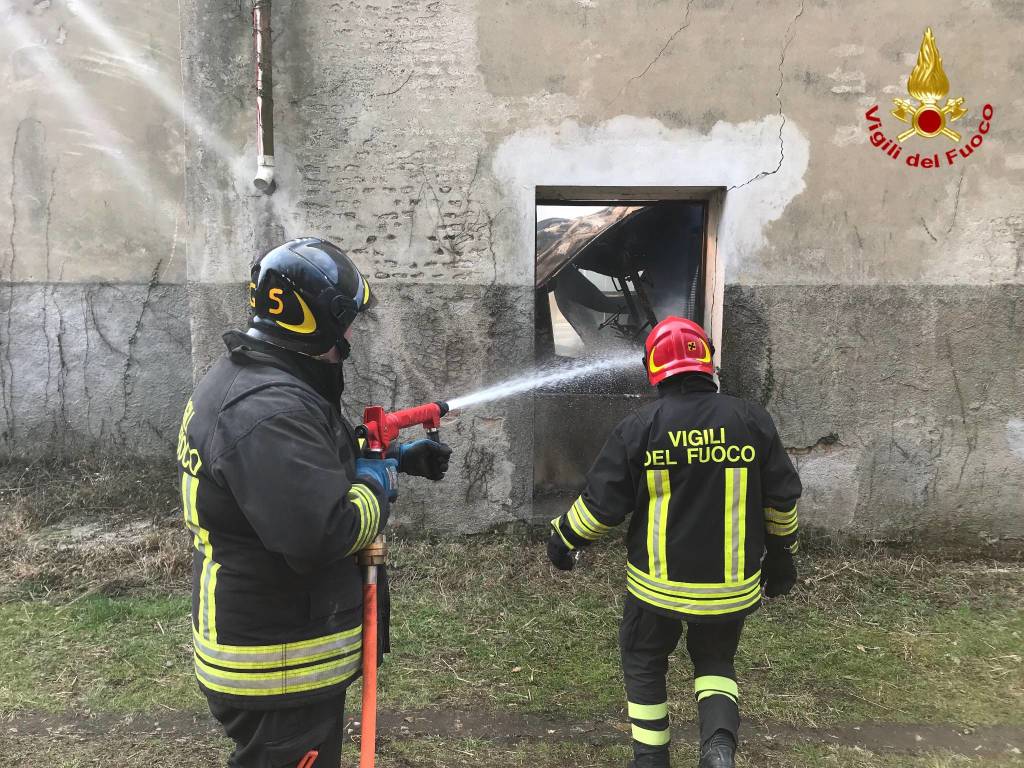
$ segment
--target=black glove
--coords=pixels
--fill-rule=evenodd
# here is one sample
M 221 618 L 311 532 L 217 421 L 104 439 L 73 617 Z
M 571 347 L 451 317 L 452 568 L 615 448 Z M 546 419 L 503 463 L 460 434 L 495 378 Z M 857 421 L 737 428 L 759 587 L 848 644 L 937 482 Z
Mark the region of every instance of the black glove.
M 783 548 L 777 551 L 769 551 L 764 560 L 762 570 L 762 579 L 765 589 L 765 595 L 770 598 L 786 595 L 791 591 L 797 581 L 797 573 L 792 554 Z
M 552 532 L 547 545 L 547 556 L 554 566 L 560 570 L 565 571 L 571 571 L 575 567 L 576 561 L 576 556 L 565 544 L 557 533 Z
M 423 477 L 435 481 L 442 480 L 449 467 L 449 460 L 453 450 L 446 444 L 427 439 L 419 439 L 399 446 L 395 449 L 390 450 L 388 455 L 398 460 L 398 471 L 409 475 Z

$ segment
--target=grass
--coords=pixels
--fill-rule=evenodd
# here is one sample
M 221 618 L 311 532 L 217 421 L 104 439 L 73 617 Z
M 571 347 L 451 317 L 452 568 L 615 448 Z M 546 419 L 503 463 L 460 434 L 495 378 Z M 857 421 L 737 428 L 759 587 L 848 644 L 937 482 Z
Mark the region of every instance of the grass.
M 744 712 L 752 718 L 805 726 L 864 721 L 982 724 L 1021 723 L 1024 710 L 1023 619 L 1020 566 L 948 563 L 859 555 L 859 559 L 819 554 L 801 562 L 807 584 L 789 599 L 772 602 L 748 622 L 738 662 Z M 566 576 L 549 569 L 537 544 L 507 535 L 492 535 L 453 543 L 403 542 L 393 547 L 393 651 L 382 674 L 382 706 L 396 711 L 432 707 L 476 708 L 598 719 L 616 715 L 624 706 L 615 636 L 622 597 L 619 548 L 613 545 L 589 553 L 580 571 Z M 92 593 L 0 602 L 0 666 L 13 671 L 0 681 L 0 709 L 58 711 L 70 707 L 123 712 L 166 707 L 203 709 L 189 671 L 188 598 L 183 592 L 154 590 L 121 597 Z M 675 716 L 694 719 L 687 658 L 677 652 L 670 677 Z
M 106 734 L 54 733 L 43 735 L 30 735 L 6 734 L 0 741 L 0 764 L 22 768 L 106 768 L 111 765 L 120 768 L 205 768 L 225 765 L 230 749 L 227 740 L 208 733 L 183 733 L 170 736 L 159 734 L 134 735 L 116 732 Z
M 126 765 L 198 767 L 223 762 L 226 744 L 211 725 L 190 670 L 188 538 L 180 531 L 172 493 L 146 501 L 146 484 L 169 482 L 159 471 L 128 479 L 88 465 L 32 471 L 10 465 L 0 468 L 0 703 L 0 765 L 59 766 Z M 386 737 L 381 744 L 381 768 L 416 766 L 608 766 L 624 764 L 627 752 L 616 631 L 623 600 L 623 544 L 616 536 L 589 551 L 574 574 L 558 574 L 546 564 L 542 542 L 533 536 L 499 533 L 449 541 L 399 541 L 392 546 L 393 647 L 381 676 L 381 709 L 402 713 L 418 710 L 471 712 L 494 724 L 494 736 Z M 800 557 L 801 584 L 791 597 L 769 603 L 748 622 L 737 663 L 745 718 L 810 734 L 823 727 L 872 722 L 1024 727 L 1024 564 L 1011 560 L 927 558 L 879 547 L 817 546 Z M 940 752 L 894 756 L 840 745 L 821 746 L 797 740 L 783 746 L 769 741 L 748 744 L 739 767 L 959 768 L 977 763 L 975 758 Z M 571 725 L 591 720 L 602 739 L 552 742 L 511 738 L 527 714 Z M 182 736 L 125 726 L 89 732 L 90 715 L 114 723 L 158 715 L 196 716 L 197 726 Z M 680 722 L 696 718 L 686 653 L 676 653 L 670 672 L 673 716 Z M 44 712 L 77 725 L 40 734 L 17 730 Z M 1019 755 L 986 759 L 987 768 L 1024 765 Z M 681 738 L 676 764 L 691 764 L 693 748 Z
M 809 726 L 860 720 L 978 723 L 1020 722 L 1024 706 L 1024 668 L 1021 657 L 1024 624 L 1022 568 L 904 559 L 860 552 L 857 556 L 822 553 L 802 559 L 801 568 L 808 583 L 789 599 L 772 602 L 748 622 L 738 662 L 744 708 L 750 716 Z M 621 548 L 613 544 L 588 553 L 582 569 L 570 575 L 554 573 L 545 563 L 539 546 L 497 536 L 459 544 L 404 543 L 395 553 L 396 649 L 383 690 L 391 705 L 469 704 L 544 713 L 567 711 L 587 717 L 600 717 L 623 707 L 615 631 L 622 600 Z M 670 677 L 677 716 L 694 718 L 687 659 L 677 653 Z
M 860 748 L 848 747 L 800 745 L 784 751 L 782 760 L 770 764 L 782 768 L 889 768 L 895 764 L 892 755 L 881 754 Z M 940 753 L 929 755 L 900 755 L 898 765 L 902 768 L 961 768 L 982 765 L 986 768 L 1020 768 L 1024 762 L 1018 755 L 1008 754 L 1004 757 L 980 759 L 949 753 Z
M 117 712 L 148 711 L 161 707 L 201 709 L 205 705 L 188 674 L 191 656 L 187 597 L 181 596 L 114 599 L 95 595 L 67 604 L 17 602 L 0 604 L 0 667 L 6 671 L 0 679 L 0 711 L 21 710 L 55 712 L 68 710 Z

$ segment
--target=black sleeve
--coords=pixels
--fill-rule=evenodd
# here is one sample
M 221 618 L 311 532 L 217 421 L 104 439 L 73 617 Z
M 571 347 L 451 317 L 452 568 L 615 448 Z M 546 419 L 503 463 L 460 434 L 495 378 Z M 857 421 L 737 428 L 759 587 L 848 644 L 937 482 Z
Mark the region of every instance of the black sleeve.
M 773 420 L 765 409 L 757 408 L 755 415 L 763 440 L 760 462 L 762 497 L 767 548 L 771 551 L 784 549 L 794 553 L 797 549 L 798 520 L 797 502 L 802 493 L 802 485 L 798 474 L 782 443 Z
M 642 466 L 644 445 L 640 444 L 636 418 L 631 415 L 614 429 L 588 473 L 584 490 L 566 513 L 552 521 L 551 526 L 570 550 L 583 546 L 604 536 L 614 527 L 620 524 L 635 507 L 636 485 Z
M 370 544 L 387 518 L 387 497 L 377 487 L 349 480 L 328 425 L 321 415 L 307 408 L 280 412 L 260 422 L 215 460 L 216 468 L 266 549 L 284 555 L 292 567 L 300 572 L 310 570 L 317 564 L 355 553 Z

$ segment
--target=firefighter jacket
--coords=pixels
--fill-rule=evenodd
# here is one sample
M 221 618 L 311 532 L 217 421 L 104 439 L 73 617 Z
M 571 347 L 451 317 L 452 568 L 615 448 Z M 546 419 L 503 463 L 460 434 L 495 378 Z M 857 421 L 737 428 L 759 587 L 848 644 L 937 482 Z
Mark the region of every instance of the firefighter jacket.
M 195 674 L 203 692 L 239 708 L 268 709 L 296 705 L 338 694 L 361 670 L 361 574 L 353 554 L 370 543 L 387 520 L 387 499 L 378 486 L 355 481 L 355 458 L 359 449 L 352 428 L 339 412 L 340 369 L 233 332 L 225 335 L 228 353 L 214 365 L 198 385 L 186 407 L 179 435 L 177 457 L 185 524 L 194 537 L 192 617 Z
M 587 476 L 584 490 L 568 512 L 551 522 L 554 529 L 571 550 L 601 538 L 633 512 L 627 535 L 627 590 L 659 613 L 694 622 L 736 619 L 757 609 L 761 598 L 761 563 L 766 547 L 796 551 L 797 505 L 802 483 L 782 445 L 770 415 L 760 406 L 719 393 L 710 376 L 684 375 L 660 385 L 661 397 L 623 420 L 611 434 Z

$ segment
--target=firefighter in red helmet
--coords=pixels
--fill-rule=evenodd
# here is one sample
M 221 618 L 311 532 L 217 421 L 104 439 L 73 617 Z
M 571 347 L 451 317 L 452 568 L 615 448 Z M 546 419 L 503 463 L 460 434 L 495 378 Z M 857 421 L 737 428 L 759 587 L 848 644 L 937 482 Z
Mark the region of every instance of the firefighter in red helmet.
M 733 768 L 739 725 L 739 696 L 734 661 L 745 617 L 759 607 L 764 592 L 769 598 L 789 593 L 797 578 L 792 554 L 797 550 L 797 503 L 802 486 L 769 414 L 761 406 L 719 393 L 714 379 L 713 348 L 701 326 L 689 320 L 670 316 L 656 325 L 646 339 L 644 360 L 650 383 L 658 387 L 660 398 L 624 419 L 614 430 L 588 473 L 584 490 L 568 512 L 553 521 L 547 554 L 556 567 L 571 571 L 578 550 L 598 540 L 632 513 L 627 538 L 627 593 L 619 637 L 636 768 L 668 768 L 670 735 L 666 681 L 668 658 L 685 631 L 687 649 L 694 668 L 694 691 L 700 722 L 699 768 Z

